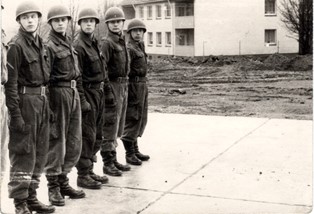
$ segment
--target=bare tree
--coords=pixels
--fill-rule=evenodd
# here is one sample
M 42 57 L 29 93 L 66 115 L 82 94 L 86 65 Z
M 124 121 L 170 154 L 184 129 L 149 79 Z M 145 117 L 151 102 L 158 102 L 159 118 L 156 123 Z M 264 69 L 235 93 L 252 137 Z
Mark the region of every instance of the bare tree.
M 283 7 L 279 9 L 282 16 L 282 21 L 285 25 L 288 30 L 296 36 L 295 38 L 299 43 L 299 54 L 303 55 L 306 54 L 312 54 L 313 52 L 313 0 L 283 0 L 281 6 Z
M 78 18 L 79 4 L 79 0 L 70 0 L 69 4 L 69 8 L 70 14 L 72 18 L 70 22 L 69 21 L 69 26 L 67 34 L 70 36 L 71 41 L 74 41 L 78 33 L 78 27 L 77 22 Z

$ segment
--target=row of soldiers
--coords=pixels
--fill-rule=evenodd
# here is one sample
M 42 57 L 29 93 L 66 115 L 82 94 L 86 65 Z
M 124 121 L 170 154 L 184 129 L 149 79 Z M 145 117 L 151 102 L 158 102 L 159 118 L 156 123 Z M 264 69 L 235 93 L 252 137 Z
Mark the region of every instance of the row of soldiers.
M 27 214 L 33 211 L 40 213 L 52 213 L 56 210 L 53 205 L 60 206 L 65 206 L 65 196 L 75 199 L 85 198 L 85 191 L 72 188 L 69 184 L 68 174 L 75 166 L 77 170 L 77 186 L 90 189 L 100 189 L 103 184 L 108 182 L 108 176 L 95 174 L 93 168 L 96 158 L 96 153 L 100 151 L 103 162 L 103 173 L 113 176 L 121 176 L 123 171 L 129 171 L 131 166 L 122 164 L 117 161 L 116 147 L 118 137 L 122 140 L 126 153 L 126 162 L 133 165 L 141 165 L 143 161 L 147 161 L 150 157 L 139 152 L 137 139 L 143 134 L 147 121 L 147 56 L 144 49 L 143 38 L 146 28 L 142 21 L 135 19 L 130 22 L 127 29 L 130 36 L 127 45 L 122 32 L 125 19 L 123 11 L 117 7 L 111 7 L 106 11 L 105 16 L 108 32 L 104 40 L 99 44 L 94 35 L 95 29 L 100 20 L 96 11 L 91 8 L 85 8 L 79 12 L 78 21 L 80 31 L 77 39 L 72 44 L 66 33 L 69 22 L 72 18 L 67 8 L 62 5 L 51 7 L 48 12 L 47 21 L 51 27 L 47 43 L 43 42 L 37 32 L 42 15 L 41 11 L 35 3 L 27 1 L 20 4 L 16 10 L 16 20 L 20 26 L 19 33 L 8 42 L 7 63 L 8 76 L 5 88 L 6 104 L 10 115 L 9 132 L 9 152 L 10 166 L 9 197 L 14 199 L 16 214 Z M 44 171 L 48 182 L 48 194 L 51 205 L 45 205 L 38 200 L 36 191 L 39 187 L 40 177 Z

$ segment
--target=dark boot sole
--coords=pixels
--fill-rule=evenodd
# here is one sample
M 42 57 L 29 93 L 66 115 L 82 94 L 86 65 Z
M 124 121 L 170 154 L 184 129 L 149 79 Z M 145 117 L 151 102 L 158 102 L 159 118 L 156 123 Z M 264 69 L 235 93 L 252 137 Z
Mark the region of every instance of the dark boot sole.
M 79 184 L 77 184 L 77 186 L 88 189 L 96 189 L 94 190 L 98 189 L 101 189 L 101 185 L 99 186 L 87 186 Z
M 142 165 L 142 162 L 137 162 L 125 161 L 129 164 L 138 166 Z
M 51 204 L 55 206 L 65 206 L 65 202 L 56 202 L 50 201 Z
M 75 196 L 71 196 L 64 194 L 66 195 L 62 195 L 63 197 L 68 196 L 69 196 L 70 199 L 78 199 L 85 198 L 86 195 L 84 194 Z

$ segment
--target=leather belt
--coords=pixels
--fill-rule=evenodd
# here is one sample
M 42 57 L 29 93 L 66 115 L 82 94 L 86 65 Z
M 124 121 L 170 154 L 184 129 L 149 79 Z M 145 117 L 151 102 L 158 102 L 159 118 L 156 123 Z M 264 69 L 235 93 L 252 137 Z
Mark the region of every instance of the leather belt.
M 129 81 L 132 82 L 146 82 L 147 81 L 147 77 L 133 76 L 134 77 L 129 77 Z
M 21 94 L 31 94 L 44 96 L 46 95 L 46 91 L 47 87 L 45 86 L 32 87 L 26 86 L 19 86 L 18 91 Z
M 77 84 L 76 80 L 73 80 L 69 81 L 62 81 L 50 83 L 51 86 L 54 87 L 68 87 L 73 89 L 76 88 Z
M 128 77 L 117 77 L 113 78 L 109 78 L 110 81 L 113 82 L 117 82 L 124 83 L 128 81 Z
M 99 89 L 103 89 L 104 87 L 104 82 L 99 82 L 101 83 L 83 83 L 83 87 L 86 88 Z

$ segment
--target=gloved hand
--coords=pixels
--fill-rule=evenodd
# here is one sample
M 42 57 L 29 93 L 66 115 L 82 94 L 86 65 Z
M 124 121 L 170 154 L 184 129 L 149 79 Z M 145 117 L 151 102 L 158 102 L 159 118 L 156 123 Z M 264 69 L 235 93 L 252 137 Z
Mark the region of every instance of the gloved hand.
M 49 110 L 49 120 L 52 124 L 53 123 L 56 121 L 56 117 L 54 113 L 50 108 Z
M 105 104 L 107 104 L 111 105 L 115 103 L 115 99 L 114 95 L 112 91 L 111 91 L 107 93 L 105 93 Z
M 24 119 L 21 117 L 13 117 L 15 118 L 11 118 L 10 124 L 10 128 L 11 127 L 16 130 L 23 132 L 25 132 L 29 131 L 27 127 L 25 125 Z
M 81 107 L 82 113 L 86 113 L 90 111 L 91 111 L 91 107 L 90 103 L 89 103 L 86 101 L 82 103 Z

